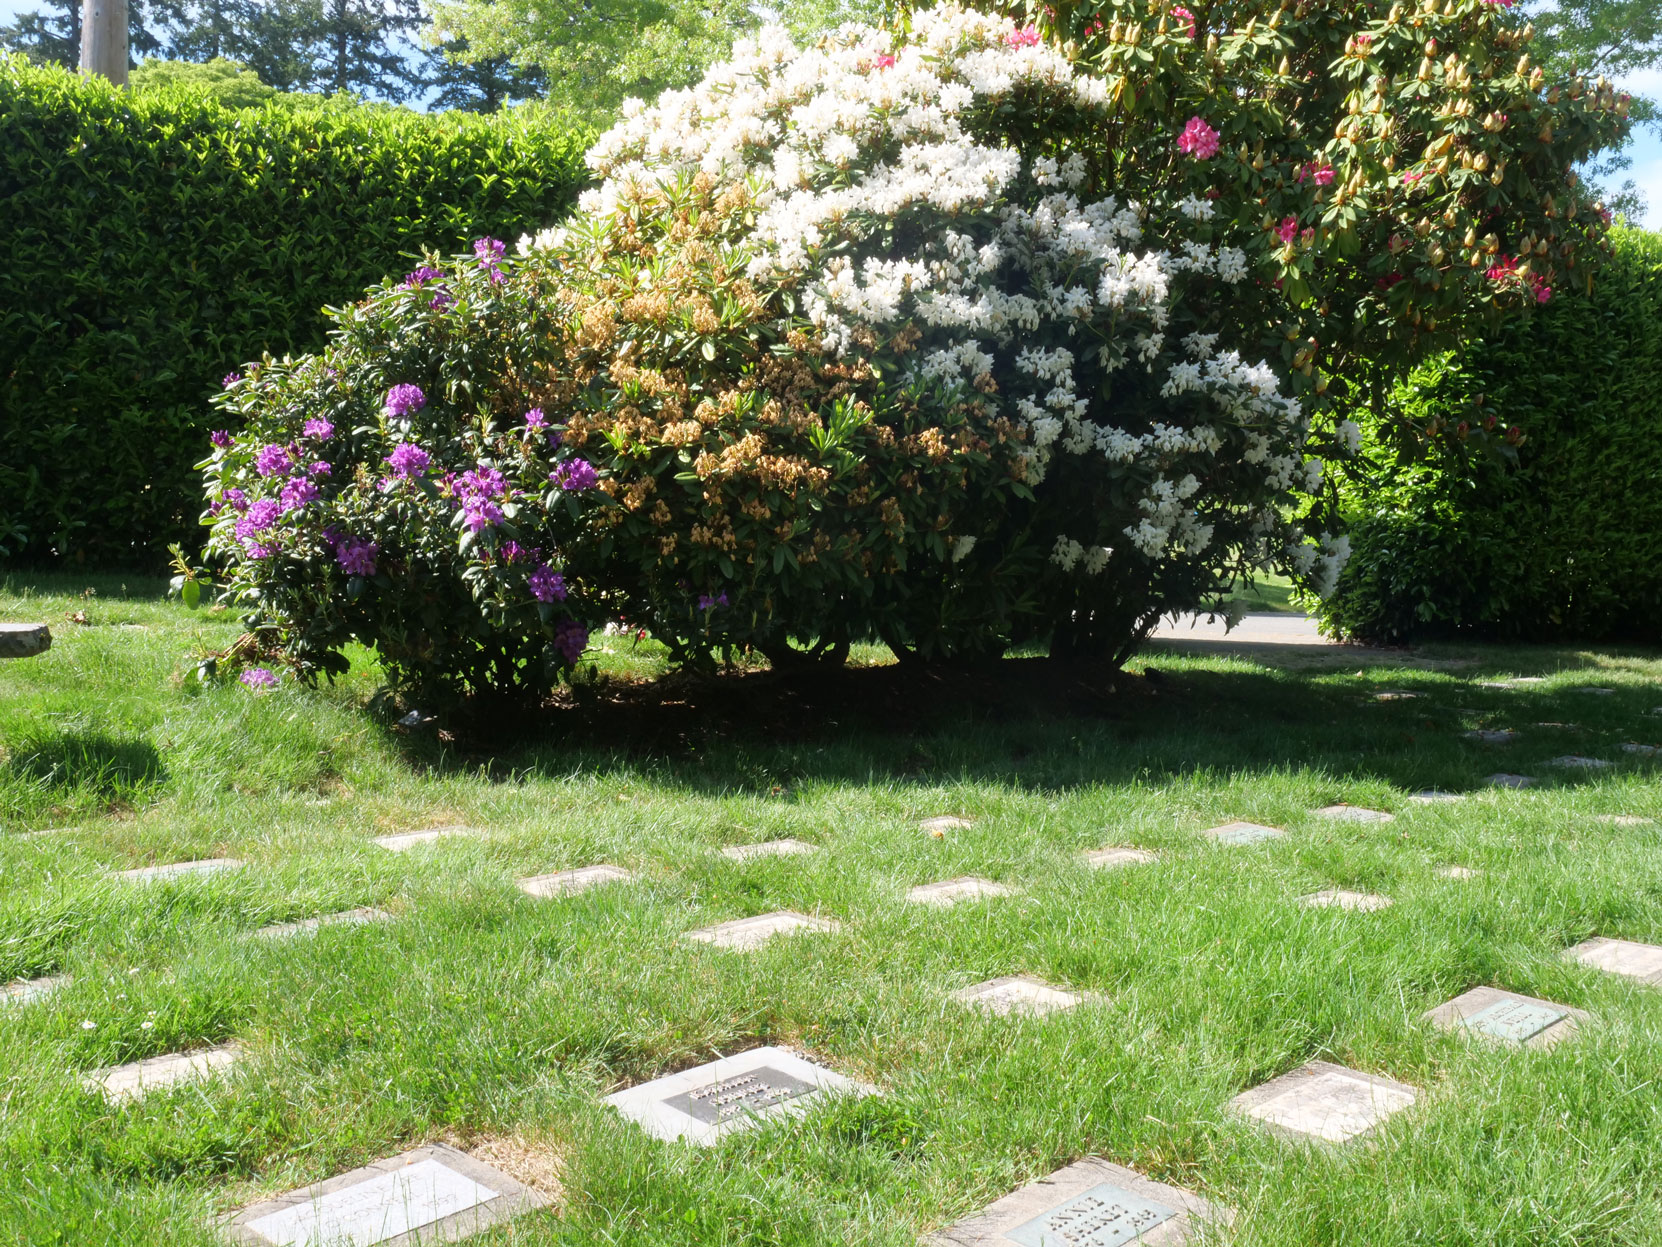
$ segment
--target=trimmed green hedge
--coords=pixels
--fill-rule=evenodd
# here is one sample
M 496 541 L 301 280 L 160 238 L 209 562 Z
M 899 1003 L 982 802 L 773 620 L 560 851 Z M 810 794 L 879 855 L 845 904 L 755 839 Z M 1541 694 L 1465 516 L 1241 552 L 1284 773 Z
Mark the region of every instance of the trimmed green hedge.
M 324 339 L 323 307 L 354 300 L 373 282 L 409 267 L 406 257 L 427 247 L 451 253 L 484 234 L 512 240 L 560 218 L 587 177 L 581 158 L 590 138 L 538 112 L 429 116 L 341 99 L 285 99 L 256 109 L 227 109 L 200 93 L 172 89 L 132 96 L 103 81 L 0 57 L 0 266 L 7 290 L 0 304 L 0 556 L 154 566 L 168 541 L 198 539 L 199 482 L 192 466 L 206 453 L 211 414 L 207 402 L 223 376 L 254 357 L 316 350 Z
M 1495 461 L 1408 464 L 1353 498 L 1352 558 L 1324 612 L 1330 629 L 1373 641 L 1394 642 L 1454 634 L 1518 640 L 1619 640 L 1662 642 L 1662 235 L 1620 229 L 1612 236 L 1616 255 L 1600 272 L 1593 294 L 1560 294 L 1528 320 L 1508 324 L 1420 382 L 1410 401 L 1426 416 L 1475 422 L 1491 412 L 1525 433 L 1516 468 Z

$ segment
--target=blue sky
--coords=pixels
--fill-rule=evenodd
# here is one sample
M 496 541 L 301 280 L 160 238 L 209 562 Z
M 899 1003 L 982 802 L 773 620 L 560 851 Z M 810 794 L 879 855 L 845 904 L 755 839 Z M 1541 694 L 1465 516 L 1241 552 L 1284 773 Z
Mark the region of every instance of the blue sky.
M 1626 176 L 1632 177 L 1646 197 L 1648 211 L 1644 220 L 1636 223 L 1662 230 L 1662 134 L 1655 128 L 1647 128 L 1636 133 L 1627 150 L 1632 157 L 1633 165 Z M 1646 72 L 1620 84 L 1622 88 L 1637 94 L 1662 97 L 1662 67 Z M 0 24 L 8 24 L 18 13 L 40 7 L 39 0 L 0 0 Z

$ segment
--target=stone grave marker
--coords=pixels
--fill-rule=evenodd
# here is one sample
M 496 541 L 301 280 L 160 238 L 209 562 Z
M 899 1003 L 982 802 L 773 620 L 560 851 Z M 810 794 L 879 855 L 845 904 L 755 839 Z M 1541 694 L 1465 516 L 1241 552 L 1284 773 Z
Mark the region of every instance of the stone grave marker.
M 483 834 L 479 829 L 458 825 L 452 825 L 409 832 L 391 834 L 374 838 L 373 843 L 392 852 L 404 852 L 418 846 L 454 836 L 479 836 Z
M 1641 983 L 1662 988 L 1662 946 L 1641 943 L 1620 939 L 1597 937 L 1583 942 L 1565 951 L 1565 957 L 1596 969 L 1634 979 Z
M 1609 687 L 1593 686 L 1579 686 L 1570 690 L 1579 693 L 1608 696 L 1615 694 L 1615 689 Z
M 944 835 L 947 831 L 966 829 L 973 825 L 970 820 L 955 816 L 945 815 L 924 819 L 919 824 L 920 829 L 934 836 Z
M 1231 1220 L 1228 1213 L 1191 1192 L 1150 1180 L 1135 1171 L 1098 1158 L 1086 1158 L 1065 1167 L 991 1204 L 984 1210 L 924 1239 L 925 1247 L 1089 1247 L 1179 1247 L 1201 1241 L 1197 1232 L 1204 1226 L 1224 1226 Z
M 1314 1061 L 1233 1098 L 1230 1107 L 1263 1122 L 1280 1133 L 1338 1144 L 1365 1135 L 1388 1117 L 1415 1104 L 1417 1089 L 1384 1077 L 1371 1075 L 1329 1062 Z
M 1462 865 L 1449 865 L 1438 869 L 1436 873 L 1443 878 L 1462 880 L 1478 877 L 1479 872 Z
M 1549 765 L 1566 769 L 1601 769 L 1609 767 L 1611 763 L 1607 760 L 1579 755 L 1570 754 L 1556 757 L 1550 760 Z
M 1573 1034 L 1579 1022 L 1590 1016 L 1583 1010 L 1491 987 L 1476 987 L 1426 1013 L 1423 1018 L 1443 1028 L 1494 1041 L 1512 1043 L 1534 1048 L 1550 1047 Z
M 1299 898 L 1301 904 L 1313 908 L 1336 908 L 1356 911 L 1369 912 L 1385 908 L 1394 903 L 1392 899 L 1382 895 L 1332 888 Z
M 179 862 L 115 872 L 115 878 L 139 882 L 159 881 L 182 877 L 211 874 L 238 869 L 243 865 L 241 860 L 233 858 L 213 858 Z
M 792 911 L 776 911 L 770 913 L 734 920 L 687 932 L 688 939 L 732 950 L 747 951 L 760 946 L 777 935 L 813 932 L 833 932 L 839 929 L 839 924 L 831 920 L 806 915 Z
M 1017 975 L 995 978 L 952 992 L 952 999 L 997 1016 L 1017 1015 L 1038 1017 L 1074 1008 L 1088 998 L 1086 994 L 1063 990 L 1032 976 Z
M 50 649 L 52 642 L 49 627 L 44 624 L 0 623 L 0 659 L 18 659 L 38 656 Z
M 1116 846 L 1086 851 L 1083 855 L 1085 863 L 1093 868 L 1104 869 L 1151 863 L 1156 860 L 1156 854 L 1150 851 L 1131 847 Z
M 372 907 L 361 907 L 291 922 L 269 925 L 250 933 L 252 937 L 267 939 L 314 933 L 324 926 L 353 926 L 392 920 L 392 914 Z
M 1536 778 L 1519 774 L 1501 772 L 1485 776 L 1484 783 L 1489 786 L 1510 789 L 1522 789 L 1534 786 L 1539 782 Z
M 1654 757 L 1662 753 L 1662 746 L 1649 745 L 1635 742 L 1626 742 L 1621 745 L 1622 751 L 1641 757 Z
M 1467 794 L 1450 792 L 1434 789 L 1426 789 L 1410 795 L 1409 801 L 1419 804 L 1431 804 L 1460 801 L 1464 799 Z
M 976 876 L 965 876 L 940 882 L 913 887 L 906 893 L 906 899 L 911 902 L 941 908 L 952 906 L 960 901 L 999 897 L 1011 895 L 1015 890 L 1004 884 Z
M 1355 806 L 1347 803 L 1337 803 L 1317 809 L 1314 813 L 1319 817 L 1333 820 L 1366 823 L 1386 823 L 1394 821 L 1394 815 L 1388 812 Z
M 1491 744 L 1501 744 L 1510 743 L 1518 737 L 1518 733 L 1512 729 L 1474 729 L 1463 732 L 1464 738 Z
M 241 1053 L 237 1043 L 162 1055 L 119 1066 L 94 1069 L 81 1079 L 85 1088 L 117 1103 L 135 1101 L 152 1091 L 185 1082 L 209 1077 L 231 1066 Z
M 55 975 L 26 980 L 17 980 L 0 986 L 0 1005 L 11 1004 L 27 1004 L 39 999 L 55 991 L 69 982 L 68 975 Z
M 767 1046 L 726 1057 L 609 1095 L 603 1101 L 656 1138 L 708 1145 L 735 1131 L 751 1128 L 762 1121 L 801 1114 L 829 1096 L 841 1094 L 860 1096 L 877 1094 L 876 1089 L 837 1073 L 781 1047 Z
M 371 1247 L 456 1242 L 530 1210 L 550 1204 L 552 1198 L 451 1147 L 436 1144 L 418 1148 L 246 1208 L 229 1220 L 225 1231 L 232 1242 L 250 1247 Z
M 1264 841 L 1283 837 L 1285 833 L 1280 829 L 1249 822 L 1238 820 L 1205 830 L 1201 834 L 1222 845 L 1239 846 L 1256 844 Z
M 632 882 L 638 877 L 635 872 L 610 864 L 597 864 L 588 866 L 517 879 L 516 886 L 530 896 L 542 898 L 575 894 L 594 887 L 616 882 Z
M 1387 702 L 1414 699 L 1419 697 L 1419 693 L 1403 690 L 1383 690 L 1373 694 L 1374 701 Z
M 1609 825 L 1618 826 L 1640 826 L 1652 824 L 1655 820 L 1647 817 L 1621 814 L 1602 814 L 1595 816 L 1595 821 Z
M 819 847 L 790 837 L 749 844 L 729 846 L 720 850 L 723 856 L 734 861 L 742 862 L 762 857 L 807 855 L 817 852 Z

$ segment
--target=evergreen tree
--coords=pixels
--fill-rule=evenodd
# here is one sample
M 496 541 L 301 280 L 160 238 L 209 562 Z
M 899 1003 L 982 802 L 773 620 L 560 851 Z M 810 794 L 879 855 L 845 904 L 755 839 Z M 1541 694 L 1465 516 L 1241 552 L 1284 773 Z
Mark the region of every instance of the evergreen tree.
M 465 39 L 452 39 L 430 50 L 427 55 L 427 85 L 438 90 L 426 101 L 432 109 L 452 109 L 486 113 L 498 111 L 504 104 L 540 97 L 546 88 L 546 77 L 539 68 L 516 68 L 506 56 L 498 56 L 469 61 L 463 58 L 468 49 Z
M 79 67 L 82 24 L 80 0 L 46 0 L 46 9 L 18 14 L 10 26 L 0 26 L 0 48 L 22 53 L 37 63 L 62 65 L 71 69 Z M 135 66 L 142 57 L 161 51 L 162 43 L 147 27 L 145 0 L 128 0 L 129 30 L 129 64 Z

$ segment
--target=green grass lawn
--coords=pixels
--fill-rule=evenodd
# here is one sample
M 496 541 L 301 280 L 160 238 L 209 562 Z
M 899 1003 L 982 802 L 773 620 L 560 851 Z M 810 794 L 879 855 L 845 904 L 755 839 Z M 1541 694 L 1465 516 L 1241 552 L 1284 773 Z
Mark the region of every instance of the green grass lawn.
M 1658 764 L 1620 747 L 1662 738 L 1662 655 L 1460 647 L 1279 668 L 1161 648 L 1158 681 L 1123 679 L 1113 694 L 1047 711 L 964 696 L 904 719 L 814 709 L 757 718 L 703 711 L 695 685 L 609 714 L 605 689 L 540 733 L 483 749 L 395 732 L 365 710 L 377 683 L 363 655 L 339 686 L 256 694 L 191 678 L 199 655 L 235 639 L 236 621 L 160 602 L 153 585 L 14 578 L 0 586 L 0 619 L 47 619 L 58 639 L 48 656 L 0 665 L 0 980 L 69 975 L 57 992 L 0 1010 L 0 1244 L 213 1244 L 218 1218 L 246 1204 L 436 1139 L 475 1150 L 559 1192 L 557 1205 L 482 1234 L 478 1244 L 908 1244 L 1074 1159 L 1099 1155 L 1235 1208 L 1237 1244 L 1662 1244 L 1662 992 L 1562 960 L 1563 949 L 1595 934 L 1662 943 L 1662 825 L 1599 822 L 1599 814 L 1662 819 Z M 654 1141 L 600 1103 L 618 1088 L 763 1043 L 785 1044 L 883 1091 L 698 1149 Z M 1225 1110 L 1231 1097 L 1315 1058 L 1415 1085 L 1420 1101 L 1363 1143 L 1297 1146 Z M 1581 1034 L 1547 1053 L 1475 1044 L 1420 1022 L 1425 1010 L 1486 983 L 1588 1010 Z M 232 1074 L 113 1107 L 79 1085 L 88 1069 L 235 1039 L 243 1053 Z M 948 999 L 963 985 L 1022 972 L 1099 998 L 1043 1020 L 983 1018 Z M 734 954 L 681 939 L 692 928 L 780 908 L 835 918 L 841 928 Z M 598 862 L 629 866 L 642 878 L 564 899 L 530 899 L 514 878 Z M 1006 882 L 1019 893 L 937 911 L 905 902 L 909 886 L 969 874 Z M 276 941 L 244 939 L 255 928 L 358 906 L 384 908 L 394 920 Z M 242 859 L 241 871 L 149 885 L 113 880 L 109 871 L 218 855 Z M 1305 908 L 1297 898 L 1330 886 L 1380 892 L 1396 903 L 1372 914 Z M 1246 849 L 1213 846 L 1199 831 L 1236 818 L 1284 827 L 1286 838 Z M 716 849 L 786 835 L 819 845 L 816 855 L 733 863 Z M 480 829 L 397 855 L 370 837 L 450 822 Z M 608 637 L 603 668 L 640 675 L 661 669 L 651 645 Z M 1154 864 L 1096 872 L 1078 854 L 1108 844 L 1155 850 Z M 1384 826 L 1329 822 L 1312 811 L 1341 800 L 1395 812 Z M 1525 792 L 1483 787 L 1496 770 L 1541 777 Z M 1597 773 L 1548 766 L 1570 752 L 1611 760 Z M 938 813 L 974 820 L 936 839 L 917 826 Z M 1483 746 L 1463 730 L 1515 726 L 1515 743 Z M 1410 803 L 1426 787 L 1470 794 L 1455 804 Z M 1546 675 L 1543 684 L 1482 688 L 1507 675 Z M 1436 873 L 1454 863 L 1482 872 L 1464 881 Z

